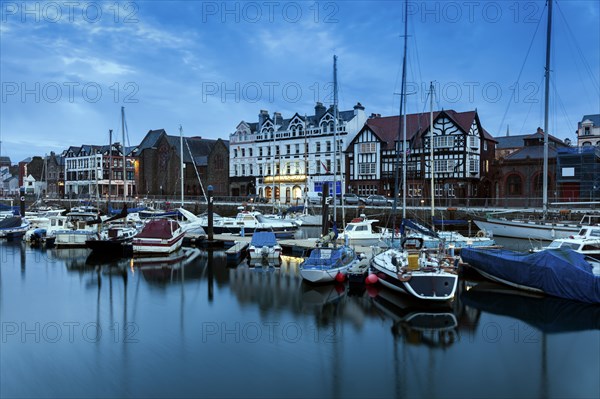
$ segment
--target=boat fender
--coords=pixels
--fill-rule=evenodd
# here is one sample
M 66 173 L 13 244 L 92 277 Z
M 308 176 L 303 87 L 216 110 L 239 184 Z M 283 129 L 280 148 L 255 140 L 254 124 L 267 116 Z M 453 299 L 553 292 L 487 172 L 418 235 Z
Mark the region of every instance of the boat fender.
M 476 237 L 481 238 L 485 237 L 486 235 L 486 234 L 483 230 L 479 230 L 476 234 Z
M 412 277 L 413 276 L 409 273 L 404 273 L 402 274 L 398 274 L 398 280 L 402 282 L 406 282 L 410 280 Z

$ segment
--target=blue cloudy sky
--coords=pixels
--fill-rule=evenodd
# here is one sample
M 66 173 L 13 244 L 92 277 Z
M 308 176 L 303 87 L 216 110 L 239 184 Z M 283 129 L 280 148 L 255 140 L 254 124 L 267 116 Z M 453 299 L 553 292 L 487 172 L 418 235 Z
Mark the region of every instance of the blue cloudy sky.
M 108 129 L 120 135 L 120 107 L 124 105 L 130 143 L 137 144 L 148 130 L 162 128 L 176 135 L 181 124 L 185 135 L 227 139 L 241 120 L 256 121 L 259 110 L 278 111 L 288 118 L 295 112 L 310 114 L 316 101 L 332 104 L 332 56 L 338 54 L 340 109 L 349 109 L 360 101 L 368 114 L 397 115 L 398 109 L 403 41 L 403 1 L 223 2 L 219 1 L 43 2 L 1 1 L 0 66 L 2 89 L 0 124 L 2 152 L 16 162 L 29 156 L 61 151 L 70 145 L 108 143 Z M 543 85 L 546 20 L 546 1 L 476 1 L 472 2 L 409 1 L 408 82 L 415 94 L 408 97 L 408 112 L 429 110 L 426 91 L 430 81 L 436 81 L 436 107 L 464 111 L 477 108 L 484 126 L 492 135 L 517 134 L 530 133 L 543 124 Z M 600 113 L 600 1 L 555 1 L 552 55 L 552 87 L 549 133 L 574 140 L 576 125 L 584 114 Z

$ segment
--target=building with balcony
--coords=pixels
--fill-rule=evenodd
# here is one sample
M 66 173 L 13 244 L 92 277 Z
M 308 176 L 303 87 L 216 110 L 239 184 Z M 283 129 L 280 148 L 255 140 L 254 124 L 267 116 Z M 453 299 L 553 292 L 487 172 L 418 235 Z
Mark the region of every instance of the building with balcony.
M 431 178 L 433 172 L 435 197 L 445 205 L 465 203 L 468 198 L 486 197 L 491 195 L 493 186 L 489 176 L 495 150 L 496 140 L 482 127 L 477 111 L 460 112 L 446 110 L 433 112 L 433 135 L 430 128 L 430 112 L 407 115 L 406 137 L 407 147 L 403 147 L 403 121 L 398 116 L 384 117 L 372 115 L 361 130 L 351 142 L 346 150 L 347 160 L 348 190 L 362 196 L 381 194 L 392 198 L 395 191 L 396 175 L 398 173 L 399 192 L 402 196 L 402 177 L 403 151 L 407 154 L 406 168 L 407 184 L 406 194 L 408 205 L 418 205 L 431 202 Z M 433 159 L 432 156 L 432 136 L 433 138 Z
M 265 110 L 260 111 L 257 122 L 250 123 L 243 121 L 238 124 L 235 132 L 230 135 L 230 168 L 231 196 L 244 196 L 255 194 L 260 197 L 282 203 L 296 203 L 309 191 L 322 192 L 324 183 L 328 183 L 332 193 L 336 181 L 335 192 L 343 194 L 346 168 L 342 150 L 362 127 L 366 120 L 363 106 L 359 103 L 354 106 L 352 110 L 338 112 L 337 132 L 334 132 L 334 112 L 332 106 L 328 109 L 319 101 L 315 106 L 313 115 L 303 115 L 298 112 L 286 119 L 276 111 L 272 116 Z
M 576 132 L 577 136 L 577 147 L 592 146 L 596 146 L 600 145 L 600 114 L 592 114 L 590 115 L 584 115 L 582 119 L 578 124 L 578 128 Z

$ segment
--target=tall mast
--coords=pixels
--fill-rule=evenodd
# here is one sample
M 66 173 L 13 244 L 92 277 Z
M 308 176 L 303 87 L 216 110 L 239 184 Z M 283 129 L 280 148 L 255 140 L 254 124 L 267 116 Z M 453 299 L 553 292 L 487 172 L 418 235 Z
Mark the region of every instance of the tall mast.
M 430 154 L 431 176 L 431 208 L 432 228 L 435 209 L 435 204 L 434 206 L 435 199 L 435 195 L 434 188 L 435 190 L 434 179 L 434 144 L 433 121 L 433 101 L 434 89 L 432 81 L 430 84 Z
M 112 149 L 112 129 L 110 129 L 109 132 L 109 151 L 108 155 L 109 165 L 108 188 L 108 194 L 107 207 L 110 207 L 110 198 L 112 194 L 112 154 L 113 156 Z
M 183 157 L 183 136 L 182 134 L 183 130 L 181 124 L 179 128 L 180 136 L 180 178 L 181 184 L 180 182 L 181 194 L 181 207 L 185 206 L 184 205 L 184 169 L 185 165 Z
M 272 213 L 275 213 L 275 151 L 276 153 L 275 146 L 275 130 L 273 125 L 273 131 L 271 132 L 273 140 L 272 142 L 271 165 L 272 187 L 271 193 L 272 199 Z
M 122 146 L 123 168 L 123 172 L 124 194 L 124 201 L 128 195 L 127 177 L 126 172 L 126 160 L 125 137 L 125 123 L 124 108 L 122 105 L 121 109 L 122 135 Z
M 333 93 L 334 97 L 333 110 L 334 148 L 333 171 L 333 217 L 334 225 L 337 219 L 336 201 L 337 187 L 337 146 L 337 119 L 338 117 L 337 112 L 338 104 L 337 81 L 337 57 L 335 54 L 333 57 Z M 327 195 L 329 193 L 323 193 L 323 195 Z
M 402 131 L 403 142 L 402 149 L 403 154 L 402 161 L 402 175 L 403 185 L 402 208 L 402 218 L 406 219 L 406 112 L 405 108 L 406 104 L 405 98 L 406 66 L 407 40 L 407 16 L 408 2 L 405 0 L 404 24 L 404 44 L 402 70 L 402 77 L 400 98 L 399 111 L 399 119 L 397 138 L 398 147 L 396 151 L 395 164 L 394 195 L 394 199 L 392 203 L 392 223 L 393 231 L 395 231 L 396 216 L 397 204 L 399 193 L 400 143 L 401 131 Z M 392 234 L 392 242 L 394 239 L 394 234 Z
M 307 161 L 308 153 L 307 135 L 308 123 L 308 119 L 306 114 L 305 113 L 304 124 L 304 166 L 305 182 L 305 186 L 303 195 L 306 203 L 308 200 L 307 196 L 308 188 L 309 175 L 308 172 L 308 159 Z
M 403 220 L 406 219 L 406 207 L 407 175 L 406 171 L 407 163 L 407 152 L 406 143 L 407 145 L 406 132 L 407 128 L 406 94 L 405 81 L 406 83 L 406 65 L 407 43 L 408 1 L 405 1 L 405 10 L 404 14 L 405 18 L 404 35 L 404 43 L 403 66 L 402 74 L 400 115 L 403 115 L 403 143 L 402 147 L 403 155 L 403 176 L 402 183 L 403 181 L 402 190 L 402 216 Z M 395 192 L 394 205 L 397 200 L 397 192 Z M 396 182 L 396 187 L 398 187 L 397 180 Z
M 549 98 L 550 61 L 551 43 L 552 4 L 552 0 L 548 0 L 548 10 L 547 35 L 545 69 L 545 98 L 544 121 L 544 141 L 543 164 L 543 214 L 545 218 L 548 209 L 548 149 L 549 145 L 548 134 L 548 120 Z

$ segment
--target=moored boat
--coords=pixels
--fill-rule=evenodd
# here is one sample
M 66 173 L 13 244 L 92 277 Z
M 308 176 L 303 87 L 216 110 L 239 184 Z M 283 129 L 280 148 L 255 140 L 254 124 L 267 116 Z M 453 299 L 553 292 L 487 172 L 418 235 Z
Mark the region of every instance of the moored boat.
M 5 238 L 10 239 L 23 236 L 28 229 L 30 228 L 30 224 L 28 220 L 19 216 L 10 216 L 0 221 L 0 238 Z
M 278 243 L 274 233 L 272 232 L 265 231 L 263 232 L 257 232 L 253 234 L 248 250 L 251 259 L 278 259 L 282 252 L 282 247 Z
M 299 266 L 300 274 L 303 279 L 313 283 L 321 283 L 334 281 L 339 273 L 345 274 L 349 268 L 359 261 L 353 248 L 345 245 L 329 246 L 330 242 L 335 240 L 335 233 L 332 232 L 325 236 L 321 241 L 317 243 L 317 247 L 311 250 L 309 257 L 304 260 Z
M 539 248 L 533 248 L 530 252 L 538 252 L 542 250 L 564 248 L 573 250 L 584 255 L 590 256 L 597 259 L 600 259 L 600 227 L 596 226 L 587 226 L 582 228 L 576 235 L 572 235 L 566 238 L 561 238 L 553 240 L 548 246 Z
M 464 248 L 461 252 L 461 259 L 468 265 L 489 279 L 521 289 L 589 303 L 600 303 L 600 262 L 569 249 L 557 249 L 545 250 L 532 254 L 500 249 L 488 249 Z
M 154 253 L 161 254 L 173 252 L 181 247 L 185 233 L 182 230 L 177 221 L 168 219 L 152 219 L 146 223 L 142 231 L 135 236 L 132 241 L 134 253 Z

